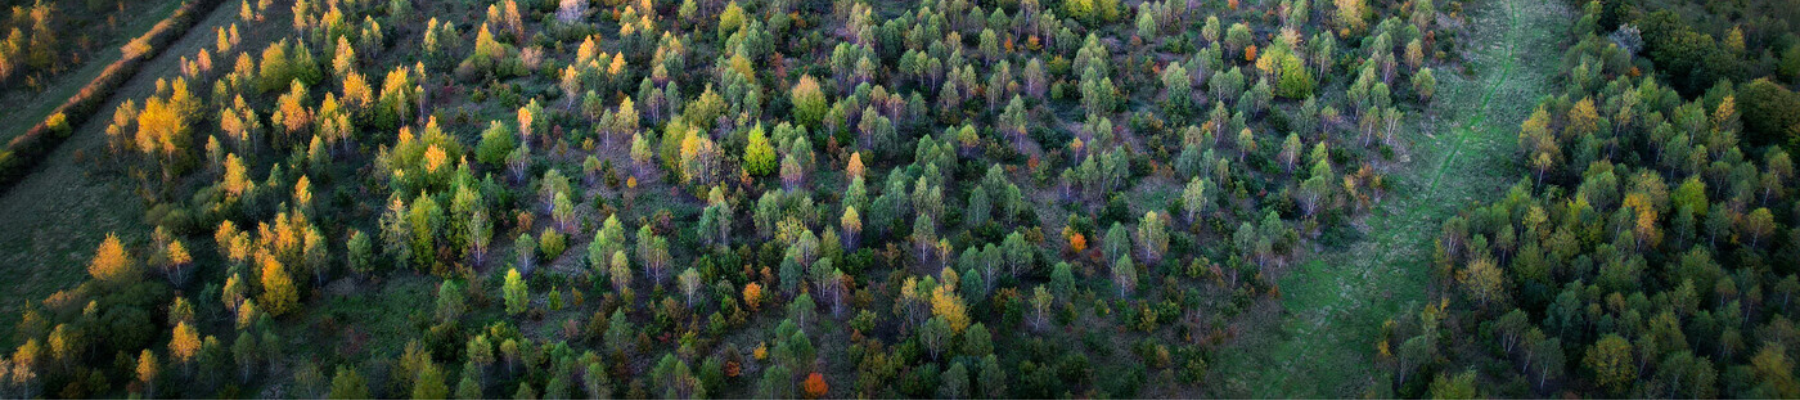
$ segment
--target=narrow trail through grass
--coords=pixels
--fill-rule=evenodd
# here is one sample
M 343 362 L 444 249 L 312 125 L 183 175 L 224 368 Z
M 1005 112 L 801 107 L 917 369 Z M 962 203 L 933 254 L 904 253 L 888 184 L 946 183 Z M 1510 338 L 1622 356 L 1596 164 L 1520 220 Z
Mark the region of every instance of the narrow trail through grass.
M 1280 281 L 1283 296 L 1279 321 L 1253 328 L 1240 343 L 1222 350 L 1214 367 L 1218 397 L 1392 397 L 1384 372 L 1378 371 L 1374 344 L 1385 320 L 1425 303 L 1434 238 L 1442 222 L 1467 205 L 1502 194 L 1517 176 L 1514 131 L 1540 97 L 1554 90 L 1548 84 L 1563 51 L 1571 13 L 1560 2 L 1535 0 L 1494 0 L 1468 6 L 1470 32 L 1457 39 L 1472 46 L 1464 56 L 1470 75 L 1439 70 L 1440 94 L 1428 111 L 1416 114 L 1401 163 L 1388 171 L 1389 195 L 1361 224 L 1366 237 L 1341 249 L 1320 250 Z

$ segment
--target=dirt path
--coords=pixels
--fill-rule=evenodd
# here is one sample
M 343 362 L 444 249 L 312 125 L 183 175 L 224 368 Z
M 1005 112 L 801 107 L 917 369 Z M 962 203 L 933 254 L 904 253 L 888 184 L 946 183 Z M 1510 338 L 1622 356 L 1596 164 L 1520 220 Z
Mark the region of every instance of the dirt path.
M 1475 28 L 1461 41 L 1478 44 L 1465 55 L 1473 76 L 1438 70 L 1440 95 L 1425 115 L 1416 117 L 1410 140 L 1410 158 L 1388 177 L 1391 190 L 1381 205 L 1363 223 L 1365 237 L 1344 249 L 1323 251 L 1282 279 L 1282 321 L 1265 327 L 1234 347 L 1223 350 L 1215 369 L 1220 377 L 1218 395 L 1236 397 L 1392 397 L 1384 373 L 1378 372 L 1374 346 L 1385 320 L 1425 303 L 1425 289 L 1432 275 L 1427 270 L 1440 224 L 1466 205 L 1503 193 L 1521 167 L 1514 161 L 1516 129 L 1538 99 L 1553 90 L 1548 84 L 1560 57 L 1572 12 L 1558 1 L 1498 0 L 1471 6 L 1469 25 Z

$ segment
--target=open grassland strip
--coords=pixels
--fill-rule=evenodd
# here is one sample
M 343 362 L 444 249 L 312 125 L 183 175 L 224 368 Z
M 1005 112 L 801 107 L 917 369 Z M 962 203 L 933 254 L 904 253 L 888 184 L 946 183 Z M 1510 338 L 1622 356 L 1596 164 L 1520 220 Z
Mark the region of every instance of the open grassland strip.
M 1560 4 L 1539 4 L 1532 0 L 1499 0 L 1472 8 L 1470 43 L 1480 43 L 1467 55 L 1475 75 L 1443 74 L 1443 94 L 1432 107 L 1433 118 L 1415 118 L 1410 161 L 1389 175 L 1392 191 L 1363 224 L 1368 237 L 1343 249 L 1325 250 L 1287 274 L 1281 281 L 1284 313 L 1268 334 L 1252 334 L 1245 342 L 1223 352 L 1215 369 L 1225 379 L 1217 395 L 1235 397 L 1329 397 L 1390 396 L 1372 344 L 1377 340 L 1385 320 L 1424 301 L 1433 239 L 1441 223 L 1464 205 L 1502 192 L 1516 170 L 1511 132 L 1525 115 L 1516 109 L 1526 107 L 1550 89 L 1544 84 L 1553 70 L 1568 16 L 1553 11 Z M 1429 120 L 1439 117 L 1451 124 L 1449 136 L 1429 134 L 1434 130 Z
M 0 124 L 0 141 L 6 141 L 22 134 L 35 125 L 24 123 L 44 121 L 69 99 L 88 86 L 124 55 L 123 45 L 136 37 L 122 37 L 119 44 L 94 53 L 74 71 L 54 78 L 54 83 L 47 89 L 32 96 L 29 103 L 0 110 L 0 121 L 8 121 L 13 123 Z M 169 16 L 183 4 L 179 1 L 163 1 L 165 2 L 133 18 L 133 23 L 126 31 L 135 33 L 147 32 Z
M 143 35 L 133 40 L 121 49 L 123 56 L 109 65 L 97 76 L 45 117 L 37 122 L 22 134 L 11 138 L 0 152 L 0 191 L 6 190 L 23 177 L 73 133 L 73 127 L 80 125 L 99 112 L 118 89 L 132 78 L 143 64 L 161 54 L 164 47 L 187 35 L 190 29 L 207 16 L 223 0 L 190 0 Z
M 1516 64 L 1517 54 L 1518 18 L 1517 11 L 1511 2 L 1504 3 L 1508 16 L 1508 30 L 1506 44 L 1506 52 L 1498 79 L 1488 86 L 1476 109 L 1475 115 L 1468 119 L 1466 123 L 1457 129 L 1454 136 L 1455 143 L 1436 171 L 1426 189 L 1425 198 L 1434 197 L 1437 193 L 1438 183 L 1462 149 L 1470 134 L 1474 132 L 1487 119 L 1488 111 L 1494 95 L 1513 73 Z

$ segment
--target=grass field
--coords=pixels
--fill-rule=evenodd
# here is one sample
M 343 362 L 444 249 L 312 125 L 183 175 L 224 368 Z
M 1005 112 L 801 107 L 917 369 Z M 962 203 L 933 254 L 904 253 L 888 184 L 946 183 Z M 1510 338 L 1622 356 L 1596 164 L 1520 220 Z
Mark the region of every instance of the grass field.
M 1373 355 L 1384 320 L 1424 305 L 1433 241 L 1441 223 L 1465 206 L 1502 193 L 1521 167 L 1515 162 L 1516 130 L 1539 98 L 1554 89 L 1547 86 L 1563 50 L 1571 12 L 1560 3 L 1525 0 L 1498 0 L 1469 5 L 1469 25 L 1472 29 L 1462 41 L 1475 44 L 1464 56 L 1471 75 L 1440 71 L 1440 94 L 1427 114 L 1415 115 L 1401 163 L 1387 177 L 1390 190 L 1384 202 L 1360 224 L 1365 237 L 1345 250 L 1319 253 L 1280 280 L 1284 295 L 1280 320 L 1256 328 L 1249 338 L 1221 351 L 1214 375 L 1223 377 L 1217 395 L 1231 397 L 1392 397 L 1391 390 Z
M 104 131 L 120 101 L 126 99 L 140 99 L 154 91 L 156 78 L 173 75 L 179 69 L 179 60 L 212 43 L 214 27 L 228 26 L 236 19 L 239 2 L 228 2 L 216 9 L 186 35 L 141 68 L 137 74 L 109 100 L 93 118 L 80 125 L 70 139 L 47 157 L 34 173 L 0 194 L 0 246 L 0 272 L 12 280 L 0 293 L 0 332 L 11 332 L 19 317 L 20 306 L 38 301 L 57 291 L 72 287 L 86 278 L 85 266 L 93 251 L 109 232 L 118 234 L 128 245 L 148 242 L 150 230 L 141 220 L 144 214 L 143 202 L 133 193 L 129 179 L 96 166 L 95 159 L 106 155 Z M 0 345 L 12 346 L 13 335 L 0 335 Z
M 182 2 L 170 0 L 156 0 L 157 4 L 133 16 L 121 32 L 100 50 L 84 60 L 78 69 L 52 78 L 54 82 L 44 92 L 17 95 L 0 101 L 0 122 L 0 144 L 24 133 L 34 125 L 48 117 L 54 110 L 96 78 L 109 66 L 122 56 L 121 48 L 129 41 L 145 33 L 176 10 Z

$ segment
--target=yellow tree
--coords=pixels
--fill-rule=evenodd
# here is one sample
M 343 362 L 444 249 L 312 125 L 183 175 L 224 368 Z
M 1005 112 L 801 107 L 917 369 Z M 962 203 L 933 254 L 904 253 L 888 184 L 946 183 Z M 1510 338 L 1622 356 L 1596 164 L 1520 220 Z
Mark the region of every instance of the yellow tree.
M 144 392 L 146 397 L 154 397 L 154 384 L 160 372 L 159 363 L 154 353 L 148 349 L 143 349 L 140 355 L 138 364 L 136 368 L 137 376 L 140 382 L 144 383 Z
M 864 177 L 865 167 L 860 156 L 860 152 L 853 152 L 847 162 L 847 165 L 845 170 L 847 178 L 855 178 Z
M 1582 99 L 1573 106 L 1568 113 L 1568 123 L 1565 129 L 1565 138 L 1573 139 L 1596 132 L 1598 128 L 1598 116 L 1592 97 Z
M 169 346 L 171 355 L 175 361 L 184 365 L 188 365 L 198 353 L 202 343 L 199 334 L 187 321 L 182 321 L 174 328 Z
M 1489 258 L 1484 257 L 1474 261 L 1463 271 L 1458 274 L 1458 278 L 1470 295 L 1483 305 L 1502 299 L 1505 295 L 1505 282 L 1502 271 L 1495 265 L 1495 261 Z
M 949 284 L 938 285 L 932 292 L 931 305 L 933 315 L 943 317 L 955 333 L 960 334 L 970 323 L 966 310 L 966 306 L 962 298 L 954 292 L 954 286 Z
M 263 311 L 272 316 L 279 316 L 294 308 L 298 300 L 298 295 L 295 283 L 281 262 L 264 250 L 258 254 L 261 274 L 261 281 L 264 291 L 260 297 Z
M 185 270 L 192 262 L 192 257 L 182 242 L 178 240 L 175 240 L 170 242 L 166 249 L 167 257 L 167 265 L 165 265 L 166 272 L 170 280 L 178 285 L 185 281 Z
M 1363 0 L 1334 0 L 1337 10 L 1336 18 L 1341 28 L 1353 31 L 1361 31 L 1366 24 L 1364 17 L 1366 12 L 1366 8 Z
M 88 273 L 94 278 L 100 281 L 111 284 L 121 284 L 135 282 L 139 277 L 139 273 L 136 269 L 119 239 L 115 234 L 109 233 L 97 250 L 95 255 L 88 267 Z
M 152 156 L 160 156 L 162 163 L 165 182 L 172 177 L 175 159 L 178 152 L 186 148 L 188 143 L 188 124 L 179 104 L 153 96 L 145 102 L 145 107 L 138 115 L 138 130 L 135 139 L 139 151 Z

